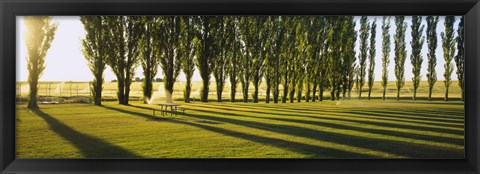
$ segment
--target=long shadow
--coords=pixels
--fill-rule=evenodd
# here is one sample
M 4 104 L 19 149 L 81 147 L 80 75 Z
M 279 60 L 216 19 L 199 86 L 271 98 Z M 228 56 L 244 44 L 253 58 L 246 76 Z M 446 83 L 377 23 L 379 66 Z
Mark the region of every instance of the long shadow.
M 255 118 L 259 118 L 273 120 L 288 122 L 313 125 L 346 130 L 352 130 L 365 133 L 369 133 L 380 134 L 384 135 L 401 137 L 406 138 L 410 138 L 414 139 L 431 141 L 436 142 L 448 143 L 449 144 L 464 145 L 464 140 L 455 138 L 442 137 L 431 135 L 413 134 L 395 131 L 363 128 L 345 125 L 343 124 L 330 123 L 314 121 L 283 118 L 279 118 L 259 116 L 253 116 L 249 114 L 244 115 L 238 114 L 232 114 L 236 117 Z M 229 114 L 231 113 L 218 112 L 212 111 L 218 114 L 220 113 Z M 206 112 L 205 111 L 196 109 L 200 111 Z M 248 112 L 247 110 L 242 112 Z M 301 117 L 307 117 L 306 115 Z M 207 112 L 211 112 L 210 110 Z
M 258 129 L 290 135 L 340 144 L 369 149 L 400 155 L 418 158 L 430 158 L 434 157 L 443 158 L 463 158 L 463 151 L 440 147 L 391 140 L 378 139 L 356 136 L 346 135 L 318 130 L 314 130 L 295 126 L 285 125 L 276 125 L 250 121 L 240 120 L 222 117 L 217 117 L 205 115 L 187 114 L 185 115 L 187 116 L 200 119 L 205 119 L 233 124 Z M 208 111 L 208 113 L 214 113 L 214 111 Z M 226 113 L 216 112 L 218 114 L 224 114 Z
M 110 143 L 106 141 L 96 137 L 82 133 L 69 127 L 50 115 L 44 112 L 39 109 L 35 110 L 32 110 L 34 113 L 45 120 L 54 132 L 70 142 L 87 158 L 141 158 L 141 157 L 119 146 Z
M 462 130 L 456 130 L 440 128 L 428 127 L 417 126 L 411 125 L 403 125 L 390 123 L 380 122 L 366 121 L 360 120 L 356 120 L 344 118 L 334 117 L 322 117 L 322 118 L 310 116 L 308 115 L 295 113 L 294 116 L 302 116 L 314 119 L 332 120 L 341 121 L 352 122 L 370 125 L 398 128 L 405 129 L 422 130 L 426 131 L 441 132 L 459 135 L 464 135 L 464 131 Z M 269 114 L 273 114 L 269 112 L 265 112 L 257 110 L 253 111 L 250 112 L 254 113 Z M 275 115 L 288 116 L 292 116 L 292 114 L 275 113 Z M 207 110 L 209 111 L 201 110 L 204 112 L 213 112 L 215 111 Z M 233 110 L 235 109 L 227 108 L 230 110 L 238 112 L 238 110 Z M 201 106 L 206 108 L 208 106 Z M 221 114 L 226 114 L 224 113 L 218 113 Z M 222 109 L 220 108 L 215 108 L 218 109 Z M 208 107 L 212 107 L 214 106 L 210 106 Z M 366 114 L 360 113 L 364 115 Z M 233 113 L 228 113 L 231 114 Z
M 374 156 L 352 152 L 329 148 L 311 145 L 295 142 L 280 139 L 264 137 L 256 135 L 239 132 L 225 129 L 192 122 L 180 120 L 176 118 L 174 119 L 169 119 L 171 123 L 183 124 L 198 127 L 210 131 L 218 133 L 229 136 L 240 138 L 246 140 L 260 143 L 297 152 L 302 154 L 309 155 L 315 157 L 320 157 L 324 156 L 338 158 L 376 158 Z M 117 108 L 109 107 L 105 107 L 105 108 L 124 113 L 145 118 L 153 117 L 147 114 L 143 113 L 135 112 Z M 147 107 L 137 106 L 138 108 L 151 109 Z
M 168 119 L 168 117 L 158 117 L 148 114 L 131 111 L 126 110 L 113 107 L 103 105 L 102 107 L 106 109 L 107 109 L 111 110 L 128 114 L 142 117 L 149 120 L 154 121 L 161 121 L 170 122 L 174 121 L 172 119 Z M 136 106 L 132 105 L 127 105 L 130 106 L 142 109 L 149 109 L 151 110 L 152 108 Z
M 420 110 L 406 110 L 404 109 L 400 111 L 399 109 L 387 108 L 383 108 L 379 109 L 371 109 L 371 111 L 386 112 L 390 113 L 403 114 L 415 114 L 427 116 L 430 118 L 435 118 L 454 119 L 462 119 L 463 121 L 464 115 L 464 111 L 456 111 L 454 112 L 450 111 L 446 111 L 446 109 L 428 110 L 424 111 Z
M 446 115 L 445 112 L 441 111 L 437 111 L 421 112 L 420 111 L 410 112 L 403 110 L 399 113 L 398 109 L 392 111 L 397 111 L 398 112 L 390 112 L 392 113 L 399 114 L 399 115 L 408 113 L 409 114 L 417 114 L 414 116 L 421 118 L 428 118 L 432 119 L 436 118 L 455 119 L 463 119 L 463 116 L 451 116 L 453 115 L 457 115 L 462 113 L 463 112 L 459 112 L 454 114 L 450 114 Z M 280 105 L 276 106 L 274 105 L 273 104 L 271 108 L 269 105 L 269 108 L 291 112 L 293 109 L 295 112 L 304 113 L 311 113 L 312 111 L 327 112 L 340 112 L 342 108 L 330 107 L 331 106 L 325 107 L 323 106 L 316 109 L 309 107 L 296 106 L 295 108 L 290 108 L 286 109 Z M 264 109 L 265 107 L 252 106 L 244 105 L 235 105 L 235 107 L 249 107 L 253 108 Z M 388 109 L 386 108 L 377 109 L 373 108 L 368 108 L 368 110 L 376 111 L 381 112 L 383 112 Z M 309 110 L 311 112 L 305 112 L 305 110 Z M 349 110 L 351 110 L 350 107 Z M 334 110 L 336 111 L 331 111 Z
M 463 117 L 459 118 L 460 119 L 449 117 L 443 117 L 433 114 L 435 115 L 428 115 L 433 113 L 429 112 L 431 113 L 424 113 L 420 114 L 419 112 L 412 113 L 404 112 L 406 113 L 398 112 L 392 112 L 381 110 L 374 110 L 378 113 L 385 113 L 390 115 L 386 116 L 388 115 L 382 115 L 380 116 L 387 117 L 395 117 L 405 119 L 412 119 L 412 117 L 414 117 L 418 119 L 423 119 L 431 121 L 447 121 L 446 119 L 459 122 L 462 121 L 463 124 Z M 302 107 L 290 108 L 286 109 L 283 107 L 269 107 L 268 109 L 278 111 L 283 111 L 291 113 L 293 111 L 296 113 L 317 114 L 320 112 L 329 113 L 333 113 L 338 114 L 345 110 L 332 110 L 324 109 L 322 106 L 322 109 L 306 108 Z M 241 108 L 260 109 L 267 109 L 264 107 L 250 106 L 243 106 L 239 105 L 241 106 L 235 106 L 235 108 Z M 408 116 L 401 116 L 403 115 L 410 115 Z M 369 110 L 373 110 L 370 107 Z M 204 106 L 209 106 L 207 105 L 201 105 Z M 364 111 L 362 110 L 357 110 L 360 111 Z M 347 110 L 351 110 L 353 109 L 349 109 Z
M 413 123 L 433 125 L 440 126 L 456 128 L 464 128 L 464 125 L 454 125 L 447 123 L 441 123 L 443 122 L 447 122 L 449 121 L 434 119 L 425 119 L 415 120 L 412 118 L 404 116 L 400 116 L 388 114 L 378 114 L 379 112 L 368 112 L 373 114 L 367 114 L 363 113 L 362 115 L 355 114 L 355 118 L 363 118 L 379 120 L 391 121 L 395 121 L 409 123 Z M 275 113 L 281 112 L 282 113 L 292 113 L 292 111 L 287 109 L 281 109 L 283 110 L 276 109 L 274 110 L 270 108 L 262 108 L 245 106 L 235 107 L 236 108 L 245 108 L 253 110 L 252 112 L 258 113 L 271 114 L 270 112 L 264 112 L 254 109 L 270 110 L 275 111 Z M 308 114 L 331 113 L 337 115 L 349 112 L 347 111 L 340 111 L 336 112 L 330 111 L 319 111 L 317 112 L 309 110 L 302 110 L 302 112 L 294 112 L 297 113 L 301 113 L 300 115 L 304 115 L 303 113 Z M 246 111 L 244 110 L 240 110 L 228 108 L 223 108 L 221 109 L 236 111 Z M 310 115 L 308 116 L 301 116 L 310 118 L 315 117 Z M 291 114 L 277 114 L 280 115 L 285 115 L 292 116 Z M 205 105 L 201 107 L 213 107 L 211 106 Z M 434 121 L 427 123 L 421 121 Z M 458 121 L 459 123 L 463 123 L 463 121 Z

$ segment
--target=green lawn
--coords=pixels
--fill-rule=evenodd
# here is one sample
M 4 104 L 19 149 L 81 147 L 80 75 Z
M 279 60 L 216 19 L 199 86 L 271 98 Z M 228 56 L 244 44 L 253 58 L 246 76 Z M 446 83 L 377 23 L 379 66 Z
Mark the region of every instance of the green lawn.
M 24 104 L 17 105 L 17 158 L 193 158 L 464 158 L 464 107 L 462 102 L 444 102 L 408 101 L 352 100 L 350 101 L 334 101 L 291 103 L 282 104 L 213 102 L 209 103 L 194 102 L 189 104 L 180 103 L 187 109 L 186 114 L 173 117 L 152 116 L 151 108 L 156 106 L 133 102 L 129 106 L 119 105 L 114 102 L 105 102 L 103 107 L 86 104 L 74 104 L 40 105 L 41 109 L 35 111 L 27 110 Z

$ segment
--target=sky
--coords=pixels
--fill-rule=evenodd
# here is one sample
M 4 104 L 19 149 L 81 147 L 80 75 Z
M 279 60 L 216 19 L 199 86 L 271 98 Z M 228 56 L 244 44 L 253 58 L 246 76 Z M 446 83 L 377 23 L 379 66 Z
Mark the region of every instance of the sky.
M 40 81 L 93 81 L 93 76 L 81 51 L 81 41 L 85 36 L 85 32 L 78 16 L 54 16 L 53 20 L 58 26 L 53 42 L 46 56 L 46 68 L 43 74 L 40 78 Z M 21 16 L 17 16 L 16 23 L 16 64 L 17 70 L 16 77 L 17 81 L 25 81 L 29 78 L 26 64 L 27 56 L 27 51 L 24 36 L 27 29 Z M 380 81 L 382 72 L 382 63 L 381 59 L 382 55 L 382 22 L 383 16 L 368 16 L 370 24 L 375 19 L 377 24 L 376 33 L 375 79 L 375 81 Z M 438 81 L 444 80 L 443 74 L 445 61 L 444 61 L 440 34 L 444 29 L 444 17 L 440 16 L 437 28 L 438 45 L 436 50 L 437 62 L 436 68 Z M 412 66 L 410 62 L 411 49 L 410 45 L 411 37 L 411 17 L 408 16 L 404 19 L 407 24 L 406 37 L 407 49 L 407 57 L 405 63 L 405 81 L 411 81 L 412 77 Z M 390 61 L 388 70 L 389 74 L 388 77 L 389 81 L 395 81 L 394 68 L 394 47 L 393 36 L 396 29 L 394 17 L 390 17 L 390 27 L 391 46 Z M 422 50 L 423 62 L 421 72 L 422 80 L 426 80 L 427 64 L 428 64 L 427 53 L 427 43 L 425 40 Z M 110 81 L 116 78 L 109 66 L 104 72 L 104 77 L 106 81 Z M 141 66 L 137 66 L 135 76 L 143 78 Z M 197 69 L 196 69 L 192 81 L 202 81 Z M 360 17 L 355 17 L 356 25 L 357 32 L 360 27 Z M 426 38 L 426 18 L 424 15 L 422 22 L 425 27 L 423 34 Z M 359 54 L 359 40 L 357 37 L 356 48 L 357 59 Z M 455 65 L 452 76 L 452 80 L 457 80 Z M 185 81 L 185 77 L 182 72 L 179 77 L 179 81 Z M 458 27 L 459 17 L 457 19 L 454 25 L 455 32 Z M 162 77 L 161 67 L 156 77 Z M 455 64 L 452 59 L 452 63 Z

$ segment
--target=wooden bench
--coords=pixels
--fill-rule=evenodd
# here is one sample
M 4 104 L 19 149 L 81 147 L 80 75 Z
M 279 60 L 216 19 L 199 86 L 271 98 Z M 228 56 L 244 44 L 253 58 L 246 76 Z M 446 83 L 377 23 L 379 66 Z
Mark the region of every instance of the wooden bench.
M 153 116 L 155 116 L 156 111 L 159 111 L 160 112 L 163 117 L 165 112 L 171 112 L 167 110 L 156 109 L 152 109 L 153 111 Z
M 181 114 L 185 114 L 186 109 L 184 108 L 179 108 L 177 109 L 183 113 Z

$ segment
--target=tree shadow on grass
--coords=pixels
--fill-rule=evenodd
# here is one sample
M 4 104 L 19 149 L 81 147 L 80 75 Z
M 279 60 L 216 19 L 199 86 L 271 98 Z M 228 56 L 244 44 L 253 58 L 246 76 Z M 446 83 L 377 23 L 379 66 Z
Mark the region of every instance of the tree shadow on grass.
M 325 107 L 324 106 L 315 108 L 309 107 L 296 106 L 295 108 L 286 108 L 280 105 L 276 106 L 273 104 L 271 108 L 269 105 L 268 109 L 292 112 L 293 110 L 297 113 L 311 113 L 316 111 L 321 112 L 339 113 L 346 110 L 350 110 L 365 111 L 365 110 L 378 112 L 379 113 L 388 113 L 400 115 L 405 114 L 414 115 L 422 119 L 433 119 L 437 118 L 444 119 L 456 119 L 463 120 L 463 111 L 456 112 L 446 111 L 444 109 L 440 111 L 429 110 L 428 112 L 423 112 L 419 110 L 416 110 L 412 112 L 406 111 L 408 110 L 403 109 L 399 112 L 399 108 L 367 108 L 362 110 L 360 109 L 346 108 L 348 109 L 342 108 L 338 108 L 329 106 Z M 235 105 L 235 107 L 253 108 L 260 109 L 265 109 L 265 107 L 254 106 L 248 105 Z M 451 116 L 453 115 L 457 115 L 462 113 L 462 116 Z
M 462 139 L 454 138 L 442 137 L 431 135 L 426 135 L 410 133 L 398 132 L 399 131 L 383 130 L 373 129 L 350 126 L 346 124 L 328 123 L 329 122 L 314 121 L 308 120 L 292 119 L 284 117 L 280 118 L 276 117 L 256 116 L 252 116 L 251 114 L 244 114 L 246 115 L 237 114 L 236 117 L 257 118 L 273 120 L 280 121 L 295 123 L 312 125 L 332 128 L 344 130 L 351 130 L 366 133 L 371 133 L 385 135 L 392 136 L 422 140 L 452 144 L 464 146 L 464 140 Z M 259 113 L 254 111 L 236 111 L 239 112 L 246 112 Z M 298 116 L 300 117 L 311 118 L 313 117 L 307 116 Z M 325 120 L 329 120 L 327 117 Z M 320 119 L 325 119 L 323 118 L 317 118 Z M 228 114 L 230 113 L 225 113 Z
M 291 116 L 306 117 L 310 118 L 317 117 L 310 114 L 317 114 L 332 113 L 332 115 L 336 115 L 344 113 L 349 114 L 354 114 L 348 112 L 353 111 L 358 111 L 363 114 L 355 114 L 355 118 L 373 119 L 378 120 L 393 121 L 409 123 L 415 123 L 432 125 L 445 127 L 458 128 L 464 128 L 464 125 L 453 125 L 449 123 L 463 123 L 463 120 L 453 120 L 453 121 L 435 118 L 428 117 L 428 118 L 423 117 L 419 118 L 411 118 L 414 117 L 419 117 L 418 115 L 410 114 L 403 114 L 403 116 L 399 115 L 396 113 L 384 113 L 380 111 L 373 112 L 369 111 L 361 110 L 349 110 L 341 111 L 321 110 L 317 110 L 309 108 L 301 109 L 299 112 L 297 108 L 282 109 L 276 108 L 250 106 L 246 106 L 230 107 L 227 108 L 218 106 L 213 106 L 216 108 L 221 108 L 226 110 L 237 111 L 246 111 L 235 108 L 244 108 L 254 110 L 249 112 L 271 114 L 270 112 L 261 111 L 259 110 L 263 110 L 276 111 L 275 115 L 287 116 Z M 213 107 L 210 105 L 202 105 L 202 107 Z M 296 115 L 293 115 L 289 113 L 296 113 Z M 367 113 L 373 113 L 371 114 L 365 114 Z M 287 112 L 288 114 L 283 114 Z M 427 123 L 423 121 L 429 122 Z
M 463 150 L 454 149 L 443 147 L 425 145 L 399 141 L 379 139 L 333 133 L 320 130 L 315 130 L 301 127 L 286 125 L 279 125 L 257 122 L 241 120 L 229 118 L 204 115 L 186 114 L 187 116 L 201 119 L 205 119 L 224 122 L 248 127 L 258 129 L 274 132 L 295 136 L 314 139 L 329 142 L 363 148 L 368 149 L 415 158 L 463 158 Z M 227 113 L 212 111 L 208 111 L 208 113 L 217 114 L 225 114 Z M 246 116 L 244 115 L 229 113 L 229 115 L 236 116 Z
M 176 118 L 167 119 L 172 123 L 188 125 L 221 134 L 263 144 L 276 147 L 281 148 L 299 153 L 310 156 L 313 158 L 318 157 L 343 158 L 375 158 L 375 156 L 340 150 L 331 148 L 323 147 L 295 142 L 274 138 L 264 137 L 256 135 L 244 133 L 240 132 L 203 124 L 196 123 L 192 121 L 187 121 Z M 124 113 L 136 116 L 147 118 L 154 117 L 144 113 L 135 112 L 117 108 L 109 107 L 104 106 L 105 108 Z M 220 123 L 220 121 L 214 121 L 200 118 L 201 121 L 212 122 Z M 151 109 L 147 107 L 137 106 L 140 108 Z M 184 115 L 193 116 L 188 114 Z M 196 117 L 200 117 L 197 114 Z
M 106 141 L 96 137 L 82 133 L 66 125 L 52 116 L 44 112 L 40 109 L 35 109 L 37 110 L 32 110 L 34 113 L 45 120 L 54 132 L 70 142 L 73 145 L 87 158 L 141 158 L 141 157 L 119 146 L 110 143 Z
M 442 128 L 428 127 L 417 126 L 413 125 L 397 124 L 382 122 L 376 122 L 365 120 L 355 120 L 346 118 L 334 117 L 315 117 L 310 115 L 302 114 L 297 113 L 293 111 L 290 111 L 291 114 L 279 113 L 274 113 L 275 115 L 284 116 L 290 116 L 303 117 L 315 119 L 333 120 L 338 121 L 354 122 L 357 123 L 371 125 L 386 127 L 405 129 L 419 130 L 437 132 L 441 132 L 453 134 L 458 135 L 464 135 L 464 131 L 462 130 L 455 130 Z M 236 110 L 232 108 L 223 108 L 212 106 L 202 106 L 202 108 L 211 108 L 229 110 L 237 112 L 241 112 L 241 110 Z M 273 113 L 257 110 L 253 111 L 248 111 L 254 113 L 267 114 L 271 114 Z M 352 112 L 352 114 L 367 115 L 369 115 L 368 114 L 356 112 Z M 206 111 L 205 110 L 197 109 L 204 112 L 215 112 L 210 110 Z M 217 112 L 220 113 L 226 114 L 227 113 L 221 112 Z M 233 113 L 229 113 L 227 114 L 231 114 Z

